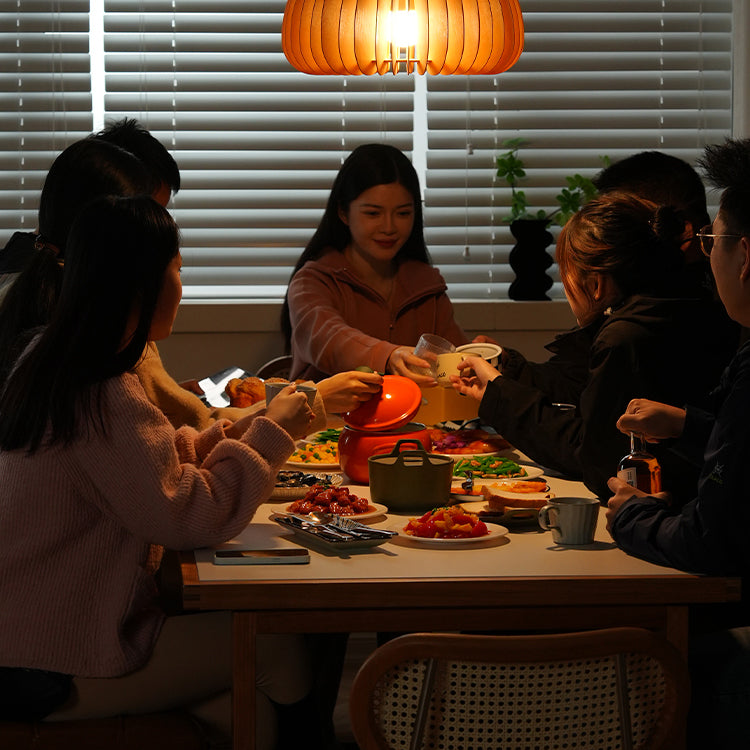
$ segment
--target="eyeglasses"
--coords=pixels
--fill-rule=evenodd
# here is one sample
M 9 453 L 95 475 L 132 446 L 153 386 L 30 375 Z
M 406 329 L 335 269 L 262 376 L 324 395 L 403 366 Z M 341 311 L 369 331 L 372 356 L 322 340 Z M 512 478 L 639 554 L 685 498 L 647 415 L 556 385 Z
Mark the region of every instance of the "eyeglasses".
M 700 241 L 701 249 L 706 256 L 710 256 L 714 243 L 714 238 L 723 237 L 729 237 L 740 238 L 744 235 L 732 234 L 715 234 L 711 233 L 712 225 L 706 225 L 699 230 L 696 234 Z

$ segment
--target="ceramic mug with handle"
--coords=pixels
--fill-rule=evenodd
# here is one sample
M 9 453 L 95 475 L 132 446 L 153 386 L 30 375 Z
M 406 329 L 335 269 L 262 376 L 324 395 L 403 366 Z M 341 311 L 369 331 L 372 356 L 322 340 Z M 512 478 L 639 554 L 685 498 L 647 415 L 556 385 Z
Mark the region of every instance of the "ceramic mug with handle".
M 601 503 L 595 498 L 569 497 L 558 497 L 552 499 L 539 510 L 539 524 L 543 529 L 551 531 L 554 542 L 563 545 L 584 545 L 593 543 Z

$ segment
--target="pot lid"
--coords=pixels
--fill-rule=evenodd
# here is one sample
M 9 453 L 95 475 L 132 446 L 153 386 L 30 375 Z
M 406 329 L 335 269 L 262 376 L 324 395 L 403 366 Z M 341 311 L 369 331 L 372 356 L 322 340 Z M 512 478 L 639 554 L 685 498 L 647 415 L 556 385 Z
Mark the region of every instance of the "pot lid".
M 397 428 L 409 422 L 419 409 L 422 399 L 422 394 L 418 385 L 412 380 L 403 376 L 385 375 L 380 393 L 343 415 L 344 420 L 347 425 L 356 429 L 366 431 L 382 431 Z

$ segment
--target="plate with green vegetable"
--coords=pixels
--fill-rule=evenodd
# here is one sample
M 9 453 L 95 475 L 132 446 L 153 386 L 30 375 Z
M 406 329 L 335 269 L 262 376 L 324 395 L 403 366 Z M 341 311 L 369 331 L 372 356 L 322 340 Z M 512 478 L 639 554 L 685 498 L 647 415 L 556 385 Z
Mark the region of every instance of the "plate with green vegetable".
M 509 478 L 531 478 L 543 475 L 543 470 L 539 467 L 521 464 L 508 457 L 495 455 L 485 456 L 475 456 L 455 457 L 453 476 L 466 476 L 468 471 L 472 472 L 473 477 L 478 478 L 504 479 Z

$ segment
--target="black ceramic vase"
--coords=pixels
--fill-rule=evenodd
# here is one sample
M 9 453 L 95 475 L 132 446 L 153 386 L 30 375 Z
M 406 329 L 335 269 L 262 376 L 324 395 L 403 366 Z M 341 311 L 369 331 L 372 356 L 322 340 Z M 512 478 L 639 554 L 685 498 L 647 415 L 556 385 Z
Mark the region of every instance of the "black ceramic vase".
M 553 240 L 552 234 L 547 229 L 549 222 L 544 219 L 520 219 L 512 222 L 510 226 L 511 232 L 517 241 L 509 256 L 509 263 L 517 277 L 511 284 L 508 294 L 512 300 L 548 300 L 546 293 L 553 284 L 553 280 L 545 272 L 554 261 L 546 250 Z

